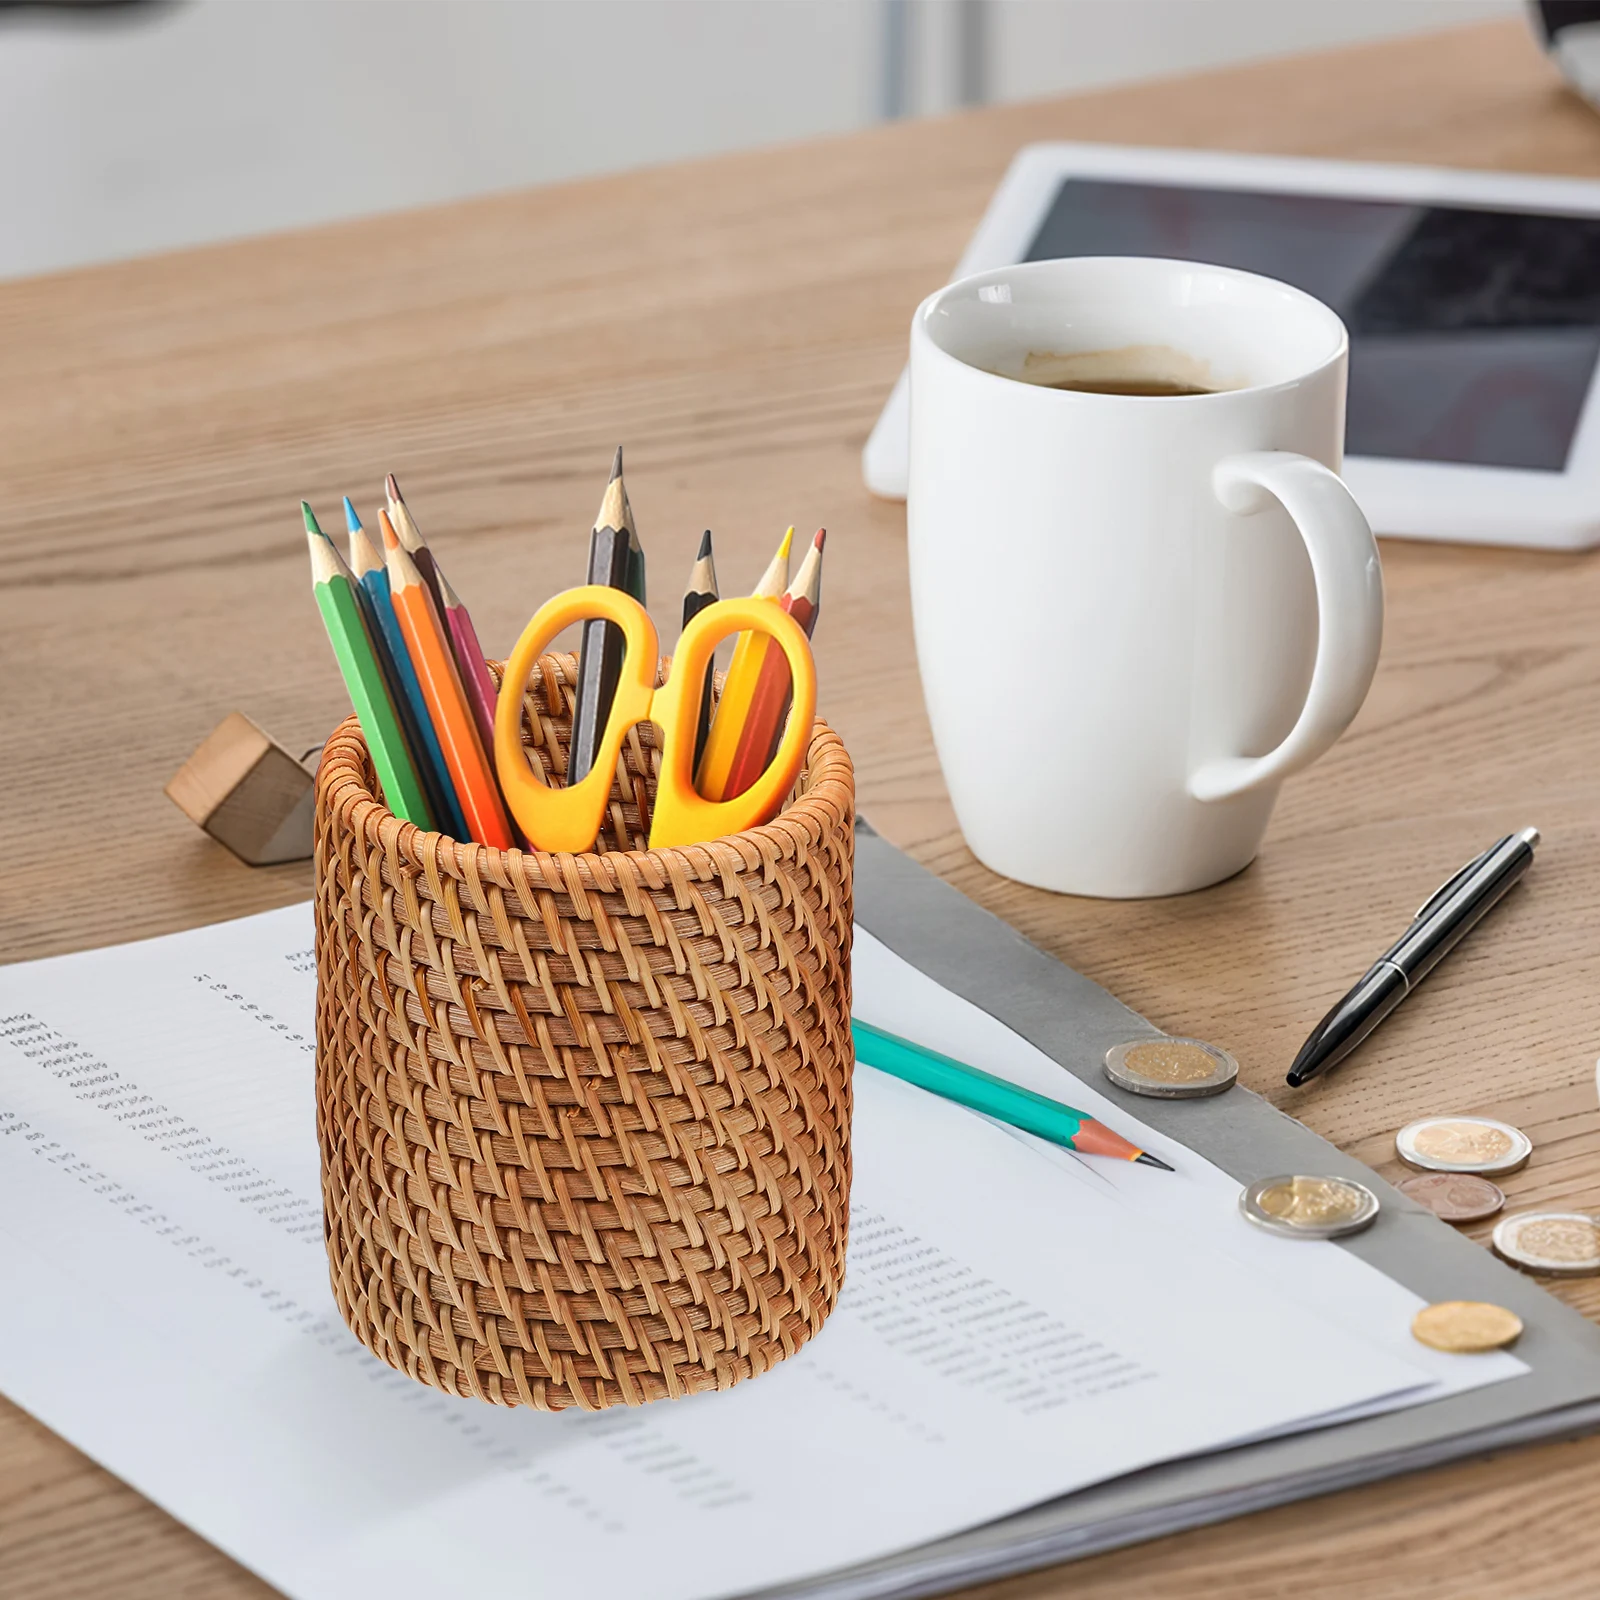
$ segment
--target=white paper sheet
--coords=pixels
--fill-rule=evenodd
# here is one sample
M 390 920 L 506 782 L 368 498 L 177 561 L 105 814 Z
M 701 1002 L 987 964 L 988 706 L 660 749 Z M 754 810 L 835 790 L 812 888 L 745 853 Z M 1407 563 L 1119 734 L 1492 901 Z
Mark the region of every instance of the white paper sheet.
M 313 1119 L 310 909 L 304 906 L 140 944 L 0 969 L 0 1231 L 13 1290 L 0 1325 L 0 1389 L 296 1600 L 449 1594 L 683 1600 L 745 1592 L 921 1542 L 1143 1465 L 1379 1404 L 1403 1403 L 1522 1370 L 1511 1358 L 1435 1359 L 1404 1337 L 1414 1298 L 1337 1250 L 1257 1238 L 1232 1212 L 1238 1185 L 1153 1134 L 1139 1136 L 1181 1173 L 1078 1160 L 870 1070 L 858 1072 L 849 1278 L 836 1314 L 800 1355 L 728 1393 L 597 1415 L 513 1412 L 437 1395 L 377 1362 L 343 1328 L 326 1282 Z M 1039 1076 L 1030 1046 L 862 936 L 856 972 L 860 1014 L 1025 1082 Z M 1060 1069 L 1048 1062 L 1037 1086 L 1062 1095 Z M 1099 1110 L 1087 1085 L 1074 1103 Z

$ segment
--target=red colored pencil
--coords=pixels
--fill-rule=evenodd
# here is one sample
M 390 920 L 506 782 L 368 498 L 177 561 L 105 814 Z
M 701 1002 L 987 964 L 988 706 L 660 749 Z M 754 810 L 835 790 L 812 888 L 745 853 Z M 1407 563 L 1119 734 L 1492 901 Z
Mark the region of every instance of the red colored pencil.
M 748 789 L 768 766 L 783 731 L 793 693 L 787 660 L 780 650 L 770 649 L 765 653 L 724 792 L 730 798 Z M 820 608 L 821 568 L 826 531 L 819 529 L 790 585 L 779 603 L 811 637 Z

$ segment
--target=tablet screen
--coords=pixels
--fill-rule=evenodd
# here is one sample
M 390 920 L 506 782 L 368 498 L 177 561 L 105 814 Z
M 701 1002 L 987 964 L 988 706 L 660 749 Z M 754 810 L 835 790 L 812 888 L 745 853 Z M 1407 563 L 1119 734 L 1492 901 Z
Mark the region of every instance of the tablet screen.
M 1090 255 L 1144 255 L 1200 260 L 1266 274 L 1312 293 L 1340 313 L 1351 335 L 1347 446 L 1349 454 L 1562 472 L 1600 351 L 1600 218 L 1280 193 L 1204 189 L 1072 177 L 1063 182 L 1024 259 Z

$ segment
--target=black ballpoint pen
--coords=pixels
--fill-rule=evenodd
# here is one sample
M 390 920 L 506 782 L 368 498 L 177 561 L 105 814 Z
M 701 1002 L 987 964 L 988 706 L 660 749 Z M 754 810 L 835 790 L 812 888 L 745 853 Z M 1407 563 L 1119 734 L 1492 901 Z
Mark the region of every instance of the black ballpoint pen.
M 1527 871 L 1540 836 L 1536 828 L 1528 828 L 1502 839 L 1458 871 L 1421 907 L 1409 928 L 1317 1025 L 1300 1049 L 1287 1075 L 1288 1085 L 1298 1087 L 1337 1064 L 1357 1048 Z

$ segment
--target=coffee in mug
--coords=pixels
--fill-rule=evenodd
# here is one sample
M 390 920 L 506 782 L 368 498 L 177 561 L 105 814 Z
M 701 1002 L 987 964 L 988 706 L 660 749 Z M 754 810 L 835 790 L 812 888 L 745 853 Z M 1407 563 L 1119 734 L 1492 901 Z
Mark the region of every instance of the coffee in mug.
M 1019 371 L 998 373 L 1045 387 L 1081 392 L 1153 397 L 1177 397 L 1216 392 L 1229 385 L 1218 381 L 1208 367 L 1170 346 L 1145 346 L 1083 352 L 1027 351 Z

